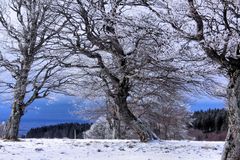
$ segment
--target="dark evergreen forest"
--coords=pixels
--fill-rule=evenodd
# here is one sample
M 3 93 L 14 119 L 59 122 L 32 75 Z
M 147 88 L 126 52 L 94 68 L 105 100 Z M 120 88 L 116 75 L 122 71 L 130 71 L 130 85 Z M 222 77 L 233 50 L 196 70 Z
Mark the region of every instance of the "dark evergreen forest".
M 191 121 L 188 128 L 189 128 L 188 132 L 190 137 L 194 137 L 195 140 L 217 141 L 224 141 L 227 133 L 228 125 L 228 118 L 227 111 L 224 109 L 209 109 L 206 111 L 202 111 L 202 110 L 194 112 L 191 117 Z
M 217 132 L 226 131 L 227 129 L 228 121 L 227 117 L 227 113 L 225 109 L 210 109 L 206 111 L 197 111 L 193 113 L 192 118 L 192 128 L 201 130 L 206 133 L 209 132 Z
M 86 124 L 70 123 L 66 123 L 64 124 L 60 124 L 56 125 L 46 126 L 38 128 L 34 128 L 29 131 L 26 136 L 26 138 L 69 138 L 73 139 L 75 135 L 77 137 L 75 138 L 82 139 L 83 137 L 83 132 L 89 129 L 91 125 L 92 124 Z

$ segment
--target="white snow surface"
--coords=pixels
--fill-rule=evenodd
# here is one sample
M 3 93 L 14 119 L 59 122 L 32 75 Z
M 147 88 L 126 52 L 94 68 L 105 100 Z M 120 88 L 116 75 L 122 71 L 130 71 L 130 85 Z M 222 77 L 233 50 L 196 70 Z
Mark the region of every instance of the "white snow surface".
M 21 142 L 12 142 L 0 140 L 0 160 L 220 160 L 224 142 L 188 141 L 155 141 L 147 143 L 142 143 L 136 140 L 92 140 L 86 139 L 82 140 L 60 139 L 21 139 Z

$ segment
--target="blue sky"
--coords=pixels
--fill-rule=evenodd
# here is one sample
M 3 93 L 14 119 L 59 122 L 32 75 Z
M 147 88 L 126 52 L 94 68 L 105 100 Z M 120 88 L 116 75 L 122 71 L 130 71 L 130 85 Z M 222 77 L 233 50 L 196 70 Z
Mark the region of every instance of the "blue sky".
M 76 110 L 76 106 L 74 102 L 76 102 L 76 98 L 68 96 L 60 96 L 55 100 L 51 100 L 43 99 L 35 101 L 32 105 L 28 107 L 26 112 L 24 116 L 25 119 L 29 119 L 44 120 L 44 119 L 51 120 L 67 120 L 65 121 L 73 120 L 77 120 L 81 118 L 71 113 Z M 193 111 L 202 110 L 206 110 L 210 108 L 222 108 L 226 105 L 223 99 L 219 99 L 207 96 L 198 96 L 200 97 L 195 97 L 190 103 L 190 110 Z M 0 102 L 0 120 L 7 119 L 10 113 L 10 104 L 8 103 L 4 104 Z M 77 100 L 78 104 L 79 105 L 84 106 L 88 106 L 95 105 L 89 101 L 83 100 Z
M 24 133 L 31 128 L 49 125 L 52 125 L 61 123 L 80 122 L 78 123 L 85 122 L 85 121 L 80 118 L 72 113 L 75 109 L 76 108 L 73 102 L 76 98 L 66 96 L 62 96 L 55 100 L 48 100 L 44 99 L 38 100 L 30 106 L 28 107 L 26 112 L 22 119 L 21 123 L 20 132 Z M 10 107 L 11 105 L 7 103 L 0 103 L 0 122 L 3 121 L 7 121 L 8 118 L 10 114 Z M 78 101 L 79 103 L 83 103 L 87 105 L 92 105 L 90 104 L 89 104 L 84 101 Z
M 74 104 L 75 97 L 63 96 L 62 96 L 56 100 L 53 101 L 44 99 L 40 100 L 38 100 L 30 106 L 27 109 L 27 111 L 24 116 L 24 119 L 29 120 L 37 120 L 41 121 L 48 120 L 59 120 L 63 121 L 64 120 L 68 121 L 75 120 L 80 120 L 81 118 L 71 113 L 72 112 L 77 108 Z M 202 110 L 206 110 L 210 108 L 223 108 L 225 105 L 224 100 L 205 96 L 201 96 L 196 98 L 195 98 L 191 101 L 190 106 L 190 110 L 193 111 Z M 2 120 L 7 119 L 10 113 L 10 104 L 6 104 L 0 103 L 0 120 Z M 83 100 L 78 100 L 78 103 L 82 104 L 82 106 L 86 106 L 93 105 L 89 101 L 87 102 Z
M 27 111 L 22 119 L 20 132 L 24 133 L 31 128 L 54 124 L 70 122 L 85 122 L 79 117 L 70 113 L 73 112 L 76 108 L 76 107 L 73 102 L 76 100 L 74 97 L 62 96 L 61 97 L 54 101 L 50 101 L 45 99 L 39 100 L 38 100 L 30 106 L 28 107 Z M 210 108 L 222 108 L 226 105 L 223 99 L 218 99 L 205 96 L 201 96 L 196 98 L 195 98 L 191 101 L 190 106 L 190 110 L 193 111 L 202 110 L 206 110 Z M 5 121 L 7 120 L 10 113 L 10 104 L 6 104 L 0 103 L 0 123 L 1 121 Z M 83 106 L 88 106 L 95 105 L 89 101 L 80 100 L 76 101 Z
M 222 98 L 216 98 L 208 96 L 200 96 L 195 98 L 194 98 L 190 104 L 191 108 L 189 109 L 192 111 L 205 110 L 217 108 L 224 108 L 226 105 L 226 103 L 224 99 Z
M 35 101 L 32 105 L 28 107 L 24 116 L 24 118 L 30 120 L 30 119 L 45 120 L 45 119 L 50 120 L 73 120 L 77 119 L 77 117 L 69 113 L 72 112 L 74 109 L 74 105 L 72 104 L 73 98 L 69 97 L 61 97 L 59 100 L 55 101 L 43 99 Z M 0 114 L 0 118 L 1 120 L 6 118 L 9 116 L 10 112 L 10 104 L 8 103 L 4 104 L 0 103 L 0 110 L 1 110 Z

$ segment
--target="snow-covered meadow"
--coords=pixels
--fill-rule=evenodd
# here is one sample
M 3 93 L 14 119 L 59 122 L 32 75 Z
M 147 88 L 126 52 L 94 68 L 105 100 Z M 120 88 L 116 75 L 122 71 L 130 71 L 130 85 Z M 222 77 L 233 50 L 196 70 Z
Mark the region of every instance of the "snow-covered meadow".
M 148 143 L 141 143 L 136 140 L 83 140 L 61 139 L 21 139 L 21 142 L 6 142 L 0 139 L 0 160 L 220 160 L 221 154 L 223 148 L 224 142 L 186 141 L 156 141 Z

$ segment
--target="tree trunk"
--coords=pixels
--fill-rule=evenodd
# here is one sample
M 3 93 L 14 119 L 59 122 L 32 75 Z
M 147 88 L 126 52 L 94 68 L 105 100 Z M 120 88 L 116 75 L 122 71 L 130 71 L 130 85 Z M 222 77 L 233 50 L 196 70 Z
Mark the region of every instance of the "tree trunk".
M 164 126 L 164 135 L 166 141 L 168 138 L 168 127 L 165 123 Z
M 134 115 L 129 109 L 127 103 L 127 96 L 117 96 L 115 99 L 115 101 L 118 107 L 118 112 L 120 119 L 121 120 L 130 127 L 137 133 L 139 137 L 141 142 L 147 142 L 153 140 L 157 140 L 158 138 L 151 130 L 150 128 L 139 119 L 137 119 Z
M 228 133 L 227 135 L 223 153 L 222 156 L 222 160 L 240 160 L 240 70 L 234 70 L 236 71 L 230 73 L 230 79 L 227 92 L 228 96 L 228 112 L 229 120 Z
M 121 136 L 120 131 L 121 133 L 120 126 L 120 121 L 118 119 L 114 119 L 113 117 L 112 122 L 112 126 L 113 124 L 112 131 L 113 129 L 112 134 L 112 138 L 115 139 L 121 139 Z
M 14 89 L 14 100 L 10 117 L 6 125 L 5 135 L 4 138 L 10 140 L 18 140 L 18 135 L 21 118 L 24 114 L 24 111 L 27 106 L 24 104 L 24 100 L 26 95 L 28 83 L 28 77 L 32 63 L 33 63 L 33 57 L 26 57 L 28 58 L 24 59 L 22 68 L 19 74 L 20 75 L 16 81 Z
M 15 107 L 13 107 L 11 115 L 6 125 L 4 139 L 16 141 L 18 140 L 18 135 L 20 123 L 21 118 L 23 114 L 24 113 Z

